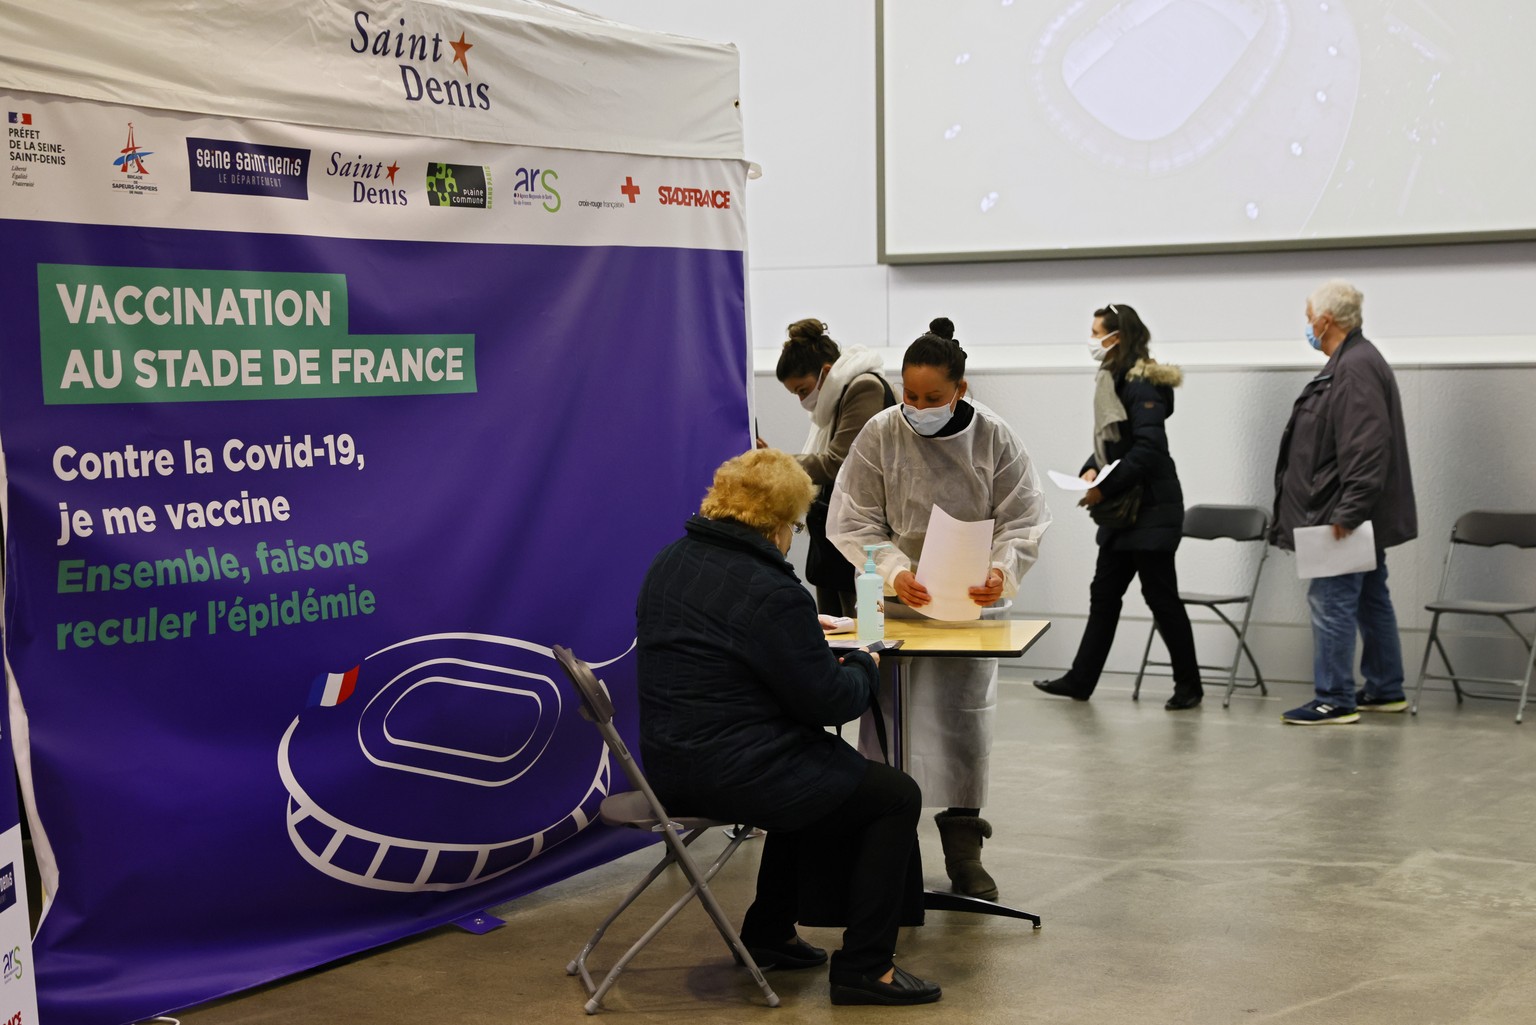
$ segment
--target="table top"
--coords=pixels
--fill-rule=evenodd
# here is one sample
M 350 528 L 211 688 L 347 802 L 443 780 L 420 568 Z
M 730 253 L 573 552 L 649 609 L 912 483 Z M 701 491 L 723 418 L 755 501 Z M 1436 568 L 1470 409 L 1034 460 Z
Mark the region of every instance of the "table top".
M 928 657 L 1014 658 L 1022 656 L 1050 626 L 1049 621 L 1004 619 L 949 622 L 925 619 L 887 618 L 885 625 L 886 640 L 900 640 L 904 643 L 895 653 L 903 656 Z M 830 635 L 834 639 L 843 640 L 853 635 L 847 633 Z

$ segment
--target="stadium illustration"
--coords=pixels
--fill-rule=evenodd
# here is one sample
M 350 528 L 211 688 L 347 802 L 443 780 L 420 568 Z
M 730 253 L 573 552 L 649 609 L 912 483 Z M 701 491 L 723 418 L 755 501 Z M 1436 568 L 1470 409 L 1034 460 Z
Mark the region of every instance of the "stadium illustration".
M 1252 121 L 1288 125 L 1290 138 L 1272 140 L 1273 154 L 1283 154 L 1300 140 L 1312 151 L 1336 156 L 1344 141 L 1359 85 L 1360 69 L 1353 25 L 1341 2 L 1300 4 L 1279 0 L 1074 0 L 1047 26 L 1030 60 L 1037 99 L 1048 122 L 1069 142 L 1107 165 L 1151 177 L 1177 172 L 1217 149 L 1247 121 L 1252 109 L 1267 92 L 1288 109 L 1288 115 Z M 1330 162 L 1318 161 L 1319 174 L 1325 179 Z M 1293 179 L 1299 168 L 1284 164 L 1284 173 Z M 1249 141 L 1267 153 L 1271 146 Z
M 277 769 L 288 793 L 286 820 L 289 839 L 307 863 L 331 878 L 361 887 L 402 892 L 453 890 L 481 883 L 518 867 L 587 828 L 611 785 L 611 768 L 606 748 L 556 682 L 560 671 L 550 648 L 510 637 L 465 633 L 422 636 L 384 647 L 348 671 L 323 673 L 315 682 L 309 706 L 285 730 L 277 750 Z

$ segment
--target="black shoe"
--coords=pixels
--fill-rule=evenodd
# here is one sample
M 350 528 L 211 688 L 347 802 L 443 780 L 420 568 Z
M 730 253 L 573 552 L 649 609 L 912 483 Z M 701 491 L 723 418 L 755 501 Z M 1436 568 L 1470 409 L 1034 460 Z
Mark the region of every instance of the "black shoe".
M 878 975 L 833 976 L 831 980 L 831 1003 L 835 1005 L 885 1005 L 894 1006 L 930 1003 L 940 999 L 942 992 L 939 986 L 916 977 L 894 965 L 891 983 L 881 982 Z
M 1034 687 L 1043 692 L 1052 695 L 1069 697 L 1078 701 L 1088 701 L 1091 696 L 1091 691 L 1085 691 L 1063 678 L 1049 681 L 1034 681 Z
M 1164 707 L 1168 710 L 1186 710 L 1195 708 L 1201 704 L 1203 697 L 1203 692 L 1186 693 L 1182 694 L 1176 691 L 1174 695 L 1167 700 Z
M 787 944 L 769 945 L 759 945 L 743 941 L 754 961 L 761 970 L 777 969 L 792 970 L 814 968 L 826 963 L 829 958 L 825 950 L 810 944 L 797 936 Z M 737 964 L 744 964 L 739 954 L 734 954 Z

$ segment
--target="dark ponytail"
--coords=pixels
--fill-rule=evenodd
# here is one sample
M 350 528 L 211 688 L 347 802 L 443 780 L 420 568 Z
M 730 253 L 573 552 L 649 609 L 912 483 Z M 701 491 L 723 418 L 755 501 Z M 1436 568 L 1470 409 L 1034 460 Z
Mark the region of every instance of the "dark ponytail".
M 810 317 L 796 322 L 788 326 L 788 339 L 783 343 L 776 369 L 776 376 L 781 383 L 791 378 L 808 374 L 819 376 L 823 366 L 836 362 L 840 355 L 840 350 L 836 342 L 826 334 L 827 324 Z
M 943 371 L 947 380 L 957 383 L 964 378 L 967 355 L 956 339 L 953 321 L 943 316 L 930 321 L 928 332 L 918 337 L 907 349 L 903 359 L 903 369 L 909 366 L 929 366 L 936 367 Z

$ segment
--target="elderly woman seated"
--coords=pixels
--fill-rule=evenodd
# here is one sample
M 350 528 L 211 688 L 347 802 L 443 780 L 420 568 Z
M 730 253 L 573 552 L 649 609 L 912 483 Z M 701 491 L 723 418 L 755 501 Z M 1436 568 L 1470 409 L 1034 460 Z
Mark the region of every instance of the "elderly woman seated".
M 809 969 L 827 962 L 826 952 L 799 939 L 796 928 L 804 902 L 825 872 L 841 878 L 843 945 L 830 959 L 831 1001 L 835 1004 L 917 1004 L 939 1000 L 941 989 L 894 966 L 893 953 L 903 914 L 920 902 L 921 876 L 915 839 L 922 794 L 901 771 L 866 759 L 826 727 L 856 719 L 869 707 L 878 685 L 877 657 L 862 651 L 833 652 L 818 622 L 815 602 L 784 557 L 817 489 L 791 455 L 765 448 L 724 462 L 685 536 L 658 554 L 642 586 L 637 605 L 641 750 L 648 778 L 672 811 L 752 824 L 767 829 L 754 899 L 739 934 L 761 968 Z

